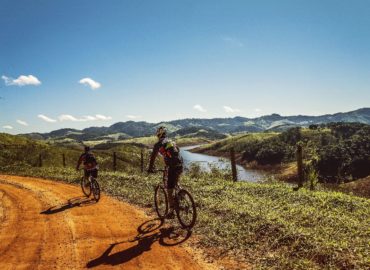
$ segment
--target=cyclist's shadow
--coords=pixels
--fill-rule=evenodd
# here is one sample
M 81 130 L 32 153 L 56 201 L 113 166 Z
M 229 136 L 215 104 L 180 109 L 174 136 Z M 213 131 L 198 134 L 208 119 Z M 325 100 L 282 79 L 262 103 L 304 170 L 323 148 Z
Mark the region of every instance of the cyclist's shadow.
M 186 241 L 191 235 L 191 231 L 176 230 L 176 229 L 172 227 L 166 228 L 162 228 L 163 220 L 158 219 L 154 219 L 145 222 L 138 227 L 138 235 L 134 238 L 130 240 L 115 243 L 111 244 L 103 254 L 99 257 L 87 263 L 86 267 L 89 268 L 95 267 L 99 265 L 112 265 L 112 266 L 125 263 L 139 256 L 145 252 L 151 250 L 152 244 L 158 241 L 160 245 L 165 246 L 173 246 L 178 245 Z M 124 243 L 132 242 L 136 242 L 137 240 L 137 245 L 131 247 L 125 250 L 110 254 L 115 246 Z M 157 230 L 160 231 L 153 232 Z
M 65 203 L 58 205 L 52 206 L 45 210 L 39 213 L 48 215 L 50 214 L 54 214 L 70 209 L 74 207 L 82 207 L 91 205 L 97 202 L 93 199 L 88 198 L 84 196 L 79 196 L 81 197 L 75 197 L 70 199 Z

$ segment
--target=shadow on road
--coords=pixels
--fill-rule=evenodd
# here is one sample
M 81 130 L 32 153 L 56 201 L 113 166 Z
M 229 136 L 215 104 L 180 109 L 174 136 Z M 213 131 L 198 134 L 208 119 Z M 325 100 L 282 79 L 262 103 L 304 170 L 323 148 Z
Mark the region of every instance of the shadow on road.
M 142 223 L 137 229 L 138 235 L 132 239 L 111 244 L 101 256 L 87 263 L 86 268 L 92 268 L 101 265 L 112 265 L 112 266 L 125 263 L 139 256 L 145 252 L 150 251 L 152 244 L 158 241 L 161 246 L 173 246 L 178 245 L 186 241 L 191 235 L 191 231 L 185 231 L 180 228 L 169 227 L 167 228 L 162 228 L 163 220 L 153 219 Z M 137 241 L 136 245 L 124 250 L 111 254 L 112 250 L 118 245 L 125 243 L 132 243 Z
M 59 205 L 53 206 L 39 213 L 42 214 L 47 214 L 47 215 L 51 214 L 55 214 L 66 210 L 75 207 L 83 207 L 91 205 L 96 203 L 97 202 L 93 199 L 88 198 L 83 196 L 80 197 L 76 197 L 69 199 L 66 203 Z

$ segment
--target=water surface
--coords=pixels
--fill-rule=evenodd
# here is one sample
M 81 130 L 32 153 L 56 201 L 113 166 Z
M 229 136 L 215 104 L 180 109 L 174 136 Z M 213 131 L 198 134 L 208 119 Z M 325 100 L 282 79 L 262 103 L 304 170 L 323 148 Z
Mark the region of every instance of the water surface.
M 184 164 L 185 168 L 189 168 L 192 163 L 199 164 L 201 168 L 205 171 L 210 171 L 212 166 L 222 169 L 230 169 L 231 165 L 230 160 L 222 157 L 217 157 L 204 154 L 193 153 L 188 150 L 190 150 L 199 146 L 199 145 L 194 146 L 180 147 L 182 158 L 183 156 Z M 237 165 L 238 180 L 245 181 L 253 182 L 262 181 L 265 179 L 265 175 L 259 171 L 247 169 L 239 165 Z

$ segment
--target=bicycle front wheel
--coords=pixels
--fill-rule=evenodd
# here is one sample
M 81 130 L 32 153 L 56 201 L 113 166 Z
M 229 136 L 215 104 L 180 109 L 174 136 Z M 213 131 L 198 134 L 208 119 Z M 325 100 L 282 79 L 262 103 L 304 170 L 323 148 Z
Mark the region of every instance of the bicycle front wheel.
M 179 221 L 182 227 L 188 229 L 192 228 L 195 224 L 197 216 L 196 208 L 195 203 L 191 195 L 188 191 L 182 189 L 177 193 L 176 200 L 176 213 Z
M 160 219 L 164 219 L 167 216 L 168 212 L 168 200 L 166 191 L 163 186 L 159 185 L 155 188 L 155 194 L 154 198 L 155 204 L 155 209 Z
M 86 197 L 89 197 L 91 194 L 91 186 L 89 181 L 88 178 L 84 177 L 82 177 L 80 182 L 82 191 Z
M 93 196 L 97 203 L 99 201 L 100 197 L 100 187 L 98 183 L 94 178 L 92 181 L 92 190 Z

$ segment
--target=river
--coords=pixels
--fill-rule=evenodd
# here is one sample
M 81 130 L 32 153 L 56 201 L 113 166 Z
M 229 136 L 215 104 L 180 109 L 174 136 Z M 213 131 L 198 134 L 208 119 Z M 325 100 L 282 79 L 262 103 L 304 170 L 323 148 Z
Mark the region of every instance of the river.
M 184 162 L 185 168 L 187 168 L 193 163 L 199 164 L 202 169 L 206 171 L 210 171 L 211 167 L 214 166 L 221 169 L 230 169 L 231 165 L 229 160 L 225 158 L 190 152 L 190 150 L 199 146 L 200 145 L 193 146 L 181 147 L 181 154 L 183 158 Z M 241 166 L 237 164 L 238 180 L 242 181 L 255 182 L 263 181 L 266 176 L 262 173 L 258 171 L 254 170 L 248 170 Z

